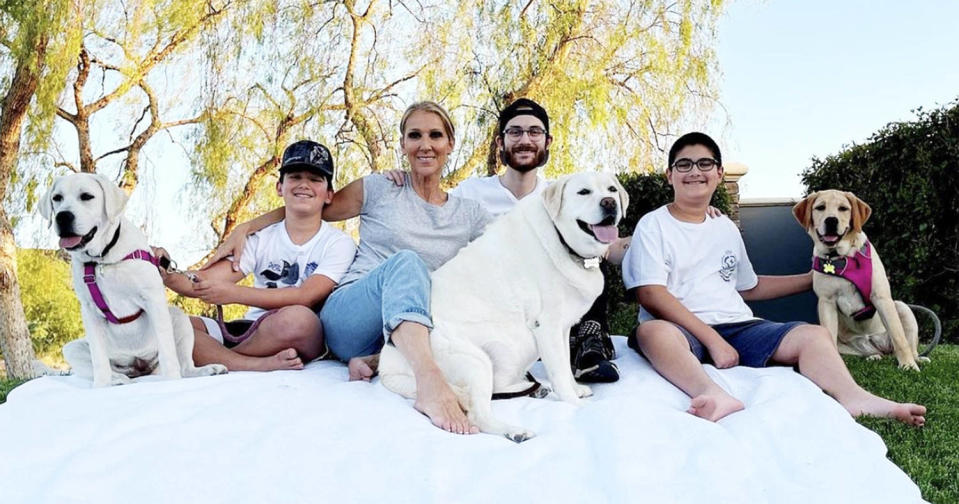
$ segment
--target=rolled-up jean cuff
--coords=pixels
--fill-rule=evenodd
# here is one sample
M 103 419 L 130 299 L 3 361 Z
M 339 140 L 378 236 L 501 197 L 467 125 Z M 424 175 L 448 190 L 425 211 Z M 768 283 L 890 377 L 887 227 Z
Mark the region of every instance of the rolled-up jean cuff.
M 384 336 L 389 343 L 389 336 L 400 324 L 407 321 L 417 323 L 423 325 L 429 329 L 433 328 L 431 317 L 426 313 L 414 308 L 412 308 L 407 311 L 396 314 L 388 320 L 384 328 Z

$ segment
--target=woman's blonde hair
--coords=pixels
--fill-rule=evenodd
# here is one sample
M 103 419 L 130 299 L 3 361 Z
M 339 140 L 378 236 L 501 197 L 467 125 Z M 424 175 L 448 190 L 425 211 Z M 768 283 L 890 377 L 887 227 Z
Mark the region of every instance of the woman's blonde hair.
M 403 114 L 400 124 L 401 137 L 405 135 L 407 120 L 412 113 L 419 111 L 431 112 L 439 116 L 444 125 L 445 132 L 451 141 L 455 141 L 455 129 L 447 111 L 441 106 L 435 102 L 431 101 L 422 101 L 410 105 Z

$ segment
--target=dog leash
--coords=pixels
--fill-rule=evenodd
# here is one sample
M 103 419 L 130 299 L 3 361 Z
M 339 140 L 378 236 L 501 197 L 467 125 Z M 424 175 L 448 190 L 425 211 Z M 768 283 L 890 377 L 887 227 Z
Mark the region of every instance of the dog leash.
M 224 340 L 234 344 L 238 344 L 250 337 L 264 319 L 278 311 L 277 309 L 269 310 L 252 323 L 241 335 L 235 335 L 230 332 L 224 319 L 223 310 L 222 305 L 216 304 L 216 321 Z M 170 273 L 180 274 L 187 277 L 194 283 L 198 282 L 200 279 L 196 273 L 186 270 L 182 270 L 178 269 L 176 263 L 166 256 L 158 258 L 157 266 Z
M 119 318 L 115 316 L 109 308 L 105 300 L 101 291 L 96 283 L 96 266 L 101 263 L 92 262 L 86 262 L 84 266 L 83 280 L 87 287 L 96 306 L 103 314 L 108 322 L 119 325 L 128 323 L 136 320 L 145 312 L 142 308 L 136 313 L 132 315 Z M 146 261 L 157 267 L 159 260 L 146 250 L 138 249 L 123 257 L 120 261 L 134 259 Z

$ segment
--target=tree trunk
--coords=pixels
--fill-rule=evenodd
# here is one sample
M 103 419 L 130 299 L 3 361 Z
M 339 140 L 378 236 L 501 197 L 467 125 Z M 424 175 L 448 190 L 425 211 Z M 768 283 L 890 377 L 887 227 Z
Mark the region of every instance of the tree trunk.
M 35 356 L 22 305 L 16 265 L 16 247 L 12 230 L 4 209 L 0 203 L 0 347 L 6 364 L 8 376 L 16 378 L 30 378 L 36 376 Z M 7 94 L 3 100 L 0 115 L 0 202 L 3 200 L 19 154 L 20 140 L 23 123 L 31 100 L 38 86 L 40 71 L 43 67 L 46 53 L 47 39 L 42 36 L 37 42 L 34 62 L 26 58 L 19 61 Z

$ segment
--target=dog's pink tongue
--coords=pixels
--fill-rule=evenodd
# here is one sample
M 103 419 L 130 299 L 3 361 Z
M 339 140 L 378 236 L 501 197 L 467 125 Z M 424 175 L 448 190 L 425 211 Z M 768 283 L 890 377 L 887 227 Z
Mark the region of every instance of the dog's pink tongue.
M 82 240 L 82 236 L 75 236 L 71 237 L 62 237 L 59 241 L 59 245 L 61 248 L 68 249 L 73 247 L 77 245 Z
M 598 240 L 604 243 L 611 243 L 618 239 L 618 228 L 614 225 L 603 226 L 595 225 L 591 225 L 590 228 Z

